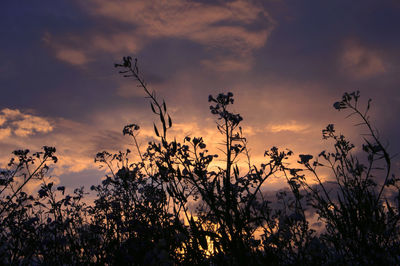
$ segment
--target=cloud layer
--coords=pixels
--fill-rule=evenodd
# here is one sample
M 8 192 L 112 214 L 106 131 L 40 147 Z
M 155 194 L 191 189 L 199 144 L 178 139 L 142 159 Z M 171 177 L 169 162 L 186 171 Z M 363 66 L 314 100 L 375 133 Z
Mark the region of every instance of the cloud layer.
M 65 36 L 49 35 L 44 38 L 49 46 L 53 48 L 57 58 L 68 63 L 78 65 L 86 64 L 89 56 L 97 52 L 122 53 L 137 53 L 152 41 L 162 39 L 170 39 L 187 40 L 202 46 L 213 59 L 204 58 L 202 62 L 205 66 L 220 71 L 248 70 L 252 64 L 253 51 L 264 46 L 268 38 L 275 26 L 275 22 L 266 10 L 261 6 L 248 1 L 239 0 L 226 2 L 204 3 L 193 1 L 135 1 L 120 0 L 116 1 L 96 0 L 89 1 L 80 3 L 87 12 L 98 20 L 108 22 L 108 30 L 102 31 L 97 29 L 87 34 Z M 116 28 L 123 23 L 124 27 Z
M 249 141 L 253 164 L 263 163 L 265 150 L 273 146 L 292 149 L 297 154 L 310 153 L 316 155 L 326 146 L 321 137 L 321 130 L 329 123 L 335 123 L 338 131 L 357 141 L 364 128 L 352 126 L 360 121 L 352 117 L 345 121 L 346 112 L 336 112 L 331 106 L 345 92 L 359 89 L 362 96 L 360 106 L 365 106 L 368 98 L 372 98 L 371 120 L 379 130 L 383 141 L 390 140 L 389 147 L 395 154 L 400 148 L 398 117 L 400 113 L 399 72 L 400 53 L 398 49 L 400 40 L 396 25 L 400 25 L 399 7 L 390 0 L 374 1 L 367 0 L 361 4 L 345 1 L 312 1 L 307 5 L 294 1 L 222 1 L 195 0 L 189 1 L 139 1 L 117 0 L 60 1 L 44 0 L 39 3 L 23 0 L 23 4 L 9 0 L 0 11 L 3 38 L 0 44 L 0 162 L 6 162 L 12 150 L 26 148 L 37 151 L 44 145 L 55 146 L 60 160 L 54 174 L 60 177 L 60 182 L 87 184 L 98 182 L 104 172 L 99 172 L 92 158 L 101 150 L 115 151 L 132 147 L 128 139 L 121 135 L 122 126 L 131 123 L 141 124 L 141 132 L 139 136 L 142 147 L 153 137 L 152 123 L 158 119 L 152 114 L 143 92 L 134 80 L 122 78 L 112 66 L 124 55 L 138 56 L 140 70 L 151 89 L 155 89 L 158 98 L 165 99 L 174 124 L 170 136 L 176 135 L 178 140 L 187 135 L 204 137 L 210 150 L 217 152 L 223 141 L 216 131 L 214 117 L 210 113 L 207 101 L 208 95 L 231 91 L 235 94 L 235 104 L 231 110 L 244 116 L 243 129 Z M 270 180 L 276 187 L 283 184 L 281 178 Z

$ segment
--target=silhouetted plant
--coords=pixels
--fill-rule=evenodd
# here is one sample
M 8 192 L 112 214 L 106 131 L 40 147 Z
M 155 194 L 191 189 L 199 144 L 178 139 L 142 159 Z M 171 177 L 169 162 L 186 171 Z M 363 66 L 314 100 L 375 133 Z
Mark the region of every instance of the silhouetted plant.
M 307 191 L 311 205 L 316 211 L 320 219 L 325 223 L 325 230 L 319 239 L 328 247 L 326 255 L 331 263 L 348 264 L 376 264 L 385 263 L 391 265 L 400 263 L 399 214 L 399 180 L 391 172 L 391 158 L 379 139 L 377 130 L 374 130 L 368 117 L 371 99 L 369 100 L 365 112 L 360 112 L 358 105 L 360 96 L 358 91 L 351 93 L 345 93 L 341 101 L 334 103 L 334 108 L 338 110 L 346 109 L 351 111 L 350 115 L 357 115 L 361 120 L 360 125 L 366 127 L 368 133 L 363 135 L 364 143 L 361 150 L 354 152 L 355 146 L 351 143 L 341 134 L 336 134 L 334 127 L 331 123 L 322 131 L 324 139 L 333 140 L 334 151 L 322 151 L 314 162 L 311 155 L 300 155 L 300 163 L 306 167 L 305 175 L 300 171 L 292 171 L 293 179 Z M 330 181 L 323 182 L 317 170 L 322 167 L 330 168 Z M 314 177 L 318 185 L 309 185 L 305 177 L 309 174 Z M 394 199 L 389 199 L 385 193 L 386 189 L 398 193 Z M 366 156 L 361 156 L 363 151 Z
M 217 129 L 223 140 L 222 154 L 211 154 L 201 136 L 186 136 L 180 142 L 166 136 L 173 123 L 164 100 L 160 101 L 148 88 L 139 71 L 136 58 L 124 57 L 122 63 L 116 65 L 124 76 L 136 79 L 150 101 L 150 108 L 159 121 L 153 125 L 155 137 L 143 151 L 136 140 L 141 127 L 137 124 L 125 125 L 122 133 L 132 138 L 138 160 L 132 162 L 132 150 L 112 154 L 104 150 L 96 155 L 95 162 L 106 168 L 108 173 L 100 184 L 89 188 L 97 195 L 92 205 L 86 202 L 84 188 L 77 188 L 72 195 L 66 193 L 65 187 L 55 186 L 49 175 L 48 163 L 57 161 L 54 148 L 44 147 L 44 151 L 29 156 L 29 151 L 15 151 L 8 168 L 0 171 L 0 264 L 89 265 L 164 265 L 187 264 L 255 265 L 376 264 L 380 262 L 395 264 L 400 263 L 399 232 L 400 183 L 391 173 L 391 158 L 368 119 L 369 101 L 365 112 L 360 112 L 358 106 L 359 92 L 347 93 L 333 106 L 339 110 L 346 109 L 359 116 L 369 132 L 364 138 L 365 144 L 361 147 L 367 158 L 362 161 L 361 152 L 355 153 L 354 147 L 342 134 L 337 135 L 332 124 L 323 130 L 323 138 L 333 140 L 333 152 L 323 151 L 315 162 L 312 155 L 301 154 L 298 160 L 303 169 L 290 166 L 287 161 L 293 152 L 273 147 L 265 152 L 264 162 L 258 166 L 251 164 L 247 143 L 240 124 L 243 118 L 230 110 L 234 100 L 232 92 L 209 96 L 210 110 L 217 120 Z M 271 200 L 265 190 L 269 177 L 279 174 L 287 178 L 287 189 L 277 191 L 276 200 Z M 308 213 L 315 213 L 324 225 L 324 230 L 317 234 L 307 218 Z M 41 183 L 41 187 L 30 196 L 23 188 L 33 179 Z M 329 171 L 328 182 L 320 176 L 320 167 L 326 167 Z M 225 165 L 218 167 L 213 164 L 217 156 Z M 238 166 L 239 159 L 246 161 L 248 166 Z M 317 184 L 309 181 L 312 176 Z M 390 193 L 397 196 L 389 198 Z
M 225 149 L 224 154 L 225 168 L 220 168 L 217 172 L 208 170 L 212 160 L 218 155 L 209 155 L 202 137 L 186 137 L 182 144 L 176 141 L 168 142 L 165 137 L 166 131 L 170 127 L 165 126 L 164 114 L 160 115 L 160 121 L 163 126 L 164 134 L 160 136 L 155 126 L 155 133 L 160 139 L 160 143 L 150 143 L 146 153 L 142 160 L 148 161 L 153 168 L 152 184 L 160 184 L 160 189 L 166 193 L 169 202 L 168 209 L 172 211 L 177 220 L 182 217 L 188 222 L 186 229 L 190 233 L 189 237 L 190 241 L 185 243 L 184 254 L 185 259 L 191 258 L 197 263 L 202 262 L 205 257 L 220 263 L 239 264 L 261 262 L 255 254 L 263 254 L 261 240 L 256 238 L 255 234 L 257 230 L 268 227 L 265 233 L 270 238 L 275 232 L 279 226 L 277 213 L 273 214 L 268 207 L 268 202 L 263 200 L 262 186 L 268 178 L 284 168 L 284 161 L 293 153 L 289 151 L 280 151 L 275 147 L 265 153 L 267 162 L 258 167 L 249 164 L 245 174 L 241 175 L 236 160 L 240 154 L 248 155 L 246 138 L 243 136 L 240 124 L 242 117 L 229 111 L 229 106 L 234 103 L 233 93 L 220 94 L 216 97 L 209 96 L 210 107 L 211 113 L 217 116 L 217 128 L 223 137 Z M 115 66 L 125 68 L 122 72 L 125 76 L 136 78 L 147 94 L 153 96 L 149 92 L 138 71 L 137 61 L 132 65 L 130 57 L 125 57 L 123 63 Z M 310 238 L 312 231 L 308 229 L 308 224 L 303 217 L 303 223 L 286 226 L 287 230 L 300 230 L 301 237 L 297 242 Z M 291 210 L 304 217 L 297 188 L 292 183 L 290 187 L 295 195 L 296 209 Z M 281 239 L 281 243 L 285 242 L 286 248 L 297 254 L 301 251 L 293 243 L 295 235 L 289 238 Z M 130 125 L 123 130 L 135 138 Z M 198 204 L 196 209 L 190 209 L 188 205 L 189 201 Z M 150 97 L 152 102 L 151 107 L 160 105 L 154 97 Z M 166 106 L 164 101 L 162 110 L 166 111 Z M 136 139 L 134 140 L 140 154 Z M 279 231 L 283 228 L 281 222 Z M 154 112 L 158 115 L 163 112 Z

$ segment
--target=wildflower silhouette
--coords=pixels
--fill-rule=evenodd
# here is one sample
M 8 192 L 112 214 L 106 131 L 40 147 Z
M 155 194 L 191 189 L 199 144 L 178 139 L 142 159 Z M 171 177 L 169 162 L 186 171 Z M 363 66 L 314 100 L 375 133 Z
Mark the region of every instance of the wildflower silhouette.
M 0 264 L 84 265 L 161 265 L 189 264 L 222 265 L 259 265 L 382 264 L 395 265 L 400 263 L 399 222 L 399 179 L 392 174 L 391 159 L 368 118 L 370 100 L 362 113 L 359 108 L 360 92 L 345 93 L 340 101 L 334 103 L 333 108 L 357 116 L 368 131 L 361 149 L 364 154 L 355 152 L 355 147 L 342 135 L 336 133 L 334 125 L 330 124 L 322 132 L 323 139 L 333 142 L 332 151 L 323 151 L 317 156 L 300 153 L 297 167 L 288 163 L 289 157 L 294 156 L 292 151 L 273 147 L 265 152 L 264 163 L 252 166 L 247 146 L 247 139 L 242 130 L 242 115 L 230 111 L 235 98 L 232 92 L 209 95 L 210 111 L 216 120 L 218 130 L 224 142 L 221 154 L 211 154 L 202 136 L 184 137 L 180 142 L 166 134 L 173 124 L 165 101 L 159 99 L 154 91 L 149 90 L 139 70 L 137 59 L 126 57 L 116 66 L 124 76 L 135 79 L 143 90 L 157 121 L 153 125 L 155 138 L 143 150 L 138 144 L 139 125 L 135 123 L 124 126 L 122 134 L 132 139 L 135 150 L 122 151 L 113 154 L 103 150 L 96 155 L 95 162 L 109 170 L 100 185 L 93 185 L 89 189 L 97 195 L 92 205 L 84 201 L 87 194 L 82 186 L 69 195 L 63 186 L 56 187 L 48 175 L 51 164 L 57 163 L 55 148 L 44 147 L 44 151 L 32 154 L 27 150 L 15 151 L 7 169 L 0 170 Z M 286 178 L 287 189 L 277 191 L 275 199 L 267 193 L 269 177 L 280 174 Z M 318 233 L 309 224 L 310 215 L 316 214 L 324 229 Z M 31 196 L 26 193 L 24 188 L 33 179 L 42 184 Z M 247 169 L 237 166 L 239 155 L 249 160 Z M 320 174 L 321 168 L 330 170 L 329 180 L 323 180 Z M 217 157 L 224 162 L 223 167 L 210 167 Z M 139 161 L 131 161 L 131 153 L 137 153 Z

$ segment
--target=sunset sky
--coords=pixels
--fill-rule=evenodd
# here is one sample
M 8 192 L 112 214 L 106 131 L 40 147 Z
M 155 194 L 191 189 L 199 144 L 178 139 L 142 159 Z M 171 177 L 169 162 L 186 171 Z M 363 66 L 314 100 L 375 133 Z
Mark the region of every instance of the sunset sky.
M 143 91 L 134 80 L 121 77 L 112 65 L 128 54 L 138 58 L 140 70 L 151 89 L 155 89 L 159 98 L 164 98 L 174 123 L 172 135 L 176 135 L 178 140 L 184 136 L 203 136 L 212 148 L 222 142 L 215 127 L 214 119 L 209 110 L 208 95 L 231 91 L 235 97 L 234 110 L 244 117 L 243 128 L 248 140 L 255 163 L 262 163 L 264 150 L 274 146 L 291 149 L 297 154 L 308 153 L 316 155 L 324 148 L 321 131 L 329 122 L 337 125 L 338 130 L 356 142 L 364 128 L 352 126 L 359 120 L 345 119 L 347 112 L 338 112 L 331 106 L 346 92 L 360 90 L 363 103 L 372 98 L 371 118 L 392 155 L 400 151 L 400 2 L 395 0 L 367 1 L 286 1 L 282 0 L 238 1 L 204 1 L 60 0 L 3 0 L 0 7 L 0 162 L 4 166 L 14 149 L 38 150 L 44 145 L 55 146 L 60 160 L 53 173 L 60 183 L 72 187 L 98 183 L 103 174 L 94 163 L 96 153 L 103 150 L 115 151 L 132 147 L 129 140 L 122 136 L 122 127 L 129 123 L 137 123 L 143 128 L 139 137 L 143 149 L 153 135 L 152 124 L 155 120 Z M 396 169 L 400 166 L 396 157 Z

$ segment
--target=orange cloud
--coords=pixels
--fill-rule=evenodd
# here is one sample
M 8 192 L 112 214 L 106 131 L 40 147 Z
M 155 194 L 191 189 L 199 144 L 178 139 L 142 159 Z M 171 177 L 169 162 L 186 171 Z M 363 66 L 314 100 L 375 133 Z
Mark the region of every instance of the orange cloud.
M 10 135 L 11 137 L 11 129 L 9 128 L 0 128 L 0 141 L 9 137 Z
M 81 65 L 85 64 L 89 61 L 86 55 L 83 51 L 71 49 L 72 48 L 59 47 L 57 48 L 56 49 L 56 57 L 60 60 L 64 61 L 73 65 Z
M 14 110 L 6 108 L 0 112 L 0 126 L 3 126 L 0 129 L 0 140 L 13 134 L 17 136 L 24 137 L 38 133 L 46 133 L 52 131 L 53 127 L 48 120 L 44 118 L 36 116 L 29 114 L 25 114 L 17 109 Z
M 289 131 L 299 133 L 304 133 L 309 127 L 310 126 L 298 123 L 297 122 L 292 120 L 292 121 L 285 123 L 276 124 L 272 124 L 267 126 L 267 131 L 274 133 L 276 133 L 284 131 Z

